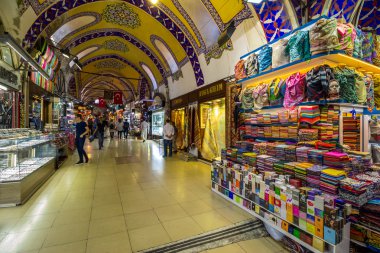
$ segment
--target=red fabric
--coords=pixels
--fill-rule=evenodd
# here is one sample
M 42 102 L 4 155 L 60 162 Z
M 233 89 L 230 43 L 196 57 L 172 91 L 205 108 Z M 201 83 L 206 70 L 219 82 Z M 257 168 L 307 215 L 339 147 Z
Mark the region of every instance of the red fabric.
M 123 104 L 122 93 L 121 91 L 115 91 L 113 94 L 113 101 L 114 101 L 113 103 L 118 105 L 122 105 Z

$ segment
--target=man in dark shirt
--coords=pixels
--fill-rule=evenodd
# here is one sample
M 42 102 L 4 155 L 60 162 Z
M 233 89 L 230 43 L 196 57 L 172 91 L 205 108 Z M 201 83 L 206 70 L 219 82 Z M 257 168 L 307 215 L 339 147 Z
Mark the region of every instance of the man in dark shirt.
M 76 144 L 78 152 L 79 157 L 79 161 L 75 164 L 81 164 L 84 162 L 83 160 L 83 156 L 85 159 L 85 162 L 88 163 L 88 157 L 84 149 L 85 139 L 86 141 L 86 135 L 90 132 L 86 122 L 85 121 L 84 122 L 81 114 L 77 114 L 75 118 L 76 126 Z
M 124 124 L 123 122 L 124 137 L 126 140 L 128 137 L 129 127 L 129 123 L 125 118 Z
M 102 117 L 100 117 L 96 125 L 96 129 L 95 130 L 94 135 L 97 134 L 99 146 L 99 150 L 101 150 L 103 147 L 104 137 L 105 129 L 107 125 L 107 124 L 106 120 Z

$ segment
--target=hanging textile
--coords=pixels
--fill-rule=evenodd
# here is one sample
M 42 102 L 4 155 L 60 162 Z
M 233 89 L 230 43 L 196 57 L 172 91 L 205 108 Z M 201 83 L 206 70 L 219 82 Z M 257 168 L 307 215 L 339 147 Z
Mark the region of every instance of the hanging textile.
M 294 33 L 294 34 L 289 40 L 286 48 L 286 52 L 289 56 L 290 58 L 290 62 L 293 62 L 299 60 L 305 60 L 310 59 L 310 49 L 309 36 L 309 32 L 307 31 L 298 31 Z
M 199 151 L 200 150 L 201 150 L 202 145 L 201 140 L 200 124 L 199 119 L 198 112 L 197 108 L 193 108 L 194 112 L 194 142 Z
M 286 84 L 285 80 L 279 78 L 275 78 L 268 87 L 268 90 L 269 102 L 271 106 L 280 105 L 282 105 L 286 89 Z
M 327 97 L 329 89 L 329 85 L 332 80 L 334 80 L 334 75 L 330 67 L 326 65 L 323 66 L 315 67 L 306 74 L 307 89 L 307 99 L 310 101 L 319 101 L 320 99 L 324 99 Z
M 254 102 L 253 91 L 256 89 L 252 87 L 247 87 L 249 88 L 245 88 L 241 93 L 240 102 L 241 100 L 242 105 L 242 109 L 252 109 L 254 106 Z
M 352 24 L 348 23 L 339 23 L 338 25 L 339 45 L 336 49 L 341 50 L 345 50 L 347 55 L 353 56 L 354 47 L 354 43 L 356 38 L 356 30 L 354 26 Z
M 324 52 L 334 50 L 339 44 L 338 34 L 337 27 L 337 21 L 335 18 L 327 19 L 321 18 L 323 19 L 318 20 L 310 30 L 310 50 L 313 55 Z
M 187 149 L 189 146 L 189 128 L 190 122 L 189 111 L 189 107 L 187 107 L 185 108 L 184 123 L 184 147 L 182 148 Z
M 245 68 L 246 74 L 247 76 L 251 76 L 257 74 L 259 70 L 258 63 L 258 58 L 256 54 L 251 54 L 247 59 L 245 62 Z
M 306 80 L 306 74 L 297 73 L 292 75 L 286 80 L 286 90 L 284 100 L 284 107 L 286 108 L 290 108 L 295 106 L 304 100 L 305 96 Z
M 245 70 L 245 61 L 243 60 L 239 60 L 237 64 L 235 66 L 235 76 L 236 80 L 238 80 L 243 79 L 247 77 Z
M 372 63 L 372 59 L 374 54 L 373 45 L 374 47 L 374 37 L 372 33 L 370 32 L 363 32 L 364 37 L 362 49 L 363 55 L 363 60 Z
M 375 75 L 373 79 L 374 85 L 374 95 L 375 93 L 374 97 L 376 108 L 380 108 L 380 76 L 376 75 Z
M 333 69 L 334 76 L 335 74 L 335 79 L 339 82 L 340 90 L 340 98 L 344 100 L 349 103 L 357 103 L 358 99 L 356 91 L 355 83 L 356 83 L 354 70 L 344 67 L 337 67 Z
M 269 105 L 268 94 L 268 84 L 261 84 L 256 87 L 253 92 L 254 104 L 254 109 L 258 109 L 259 110 L 263 108 L 261 107 L 267 106 Z
M 364 35 L 360 28 L 356 28 L 356 37 L 354 43 L 354 49 L 353 56 L 360 59 L 363 59 L 363 51 Z
M 272 67 L 272 48 L 269 46 L 264 46 L 260 51 L 258 56 L 259 68 L 259 73 L 267 71 L 271 69 Z
M 368 110 L 371 112 L 372 112 L 375 107 L 374 92 L 374 83 L 373 78 L 371 75 L 367 74 L 364 79 L 365 81 L 366 88 L 367 92 L 367 96 L 366 101 Z
M 276 68 L 284 65 L 289 63 L 289 56 L 286 52 L 286 48 L 288 43 L 288 40 L 284 39 L 282 39 L 272 45 L 272 68 Z
M 202 143 L 201 152 L 202 157 L 208 160 L 212 160 L 213 158 L 217 157 L 219 152 L 216 141 L 216 137 L 213 126 L 212 127 L 211 114 L 211 110 L 210 110 L 207 117 L 206 125 L 203 139 Z
M 367 88 L 365 82 L 365 75 L 360 72 L 356 71 L 355 72 L 355 83 L 356 91 L 358 99 L 358 103 L 362 104 L 366 103 L 367 99 Z
M 373 58 L 372 60 L 374 65 L 379 66 L 380 66 L 380 37 L 379 35 L 375 35 L 374 38 L 374 47 Z

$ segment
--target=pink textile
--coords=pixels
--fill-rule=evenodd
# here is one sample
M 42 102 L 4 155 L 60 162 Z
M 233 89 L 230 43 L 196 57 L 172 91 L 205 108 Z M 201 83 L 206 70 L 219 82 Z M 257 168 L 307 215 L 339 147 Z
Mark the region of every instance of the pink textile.
M 286 80 L 286 90 L 284 100 L 284 107 L 286 108 L 290 108 L 295 106 L 304 100 L 305 96 L 306 78 L 306 74 L 297 73 L 292 75 Z

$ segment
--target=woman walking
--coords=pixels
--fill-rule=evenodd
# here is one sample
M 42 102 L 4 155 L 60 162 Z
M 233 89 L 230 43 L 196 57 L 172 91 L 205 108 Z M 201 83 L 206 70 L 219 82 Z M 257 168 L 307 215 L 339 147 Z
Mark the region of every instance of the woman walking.
M 116 129 L 118 133 L 118 139 L 122 139 L 123 134 L 124 130 L 124 125 L 121 118 L 120 117 L 116 123 Z
M 115 131 L 115 124 L 113 120 L 111 120 L 109 126 L 110 138 L 113 139 Z

